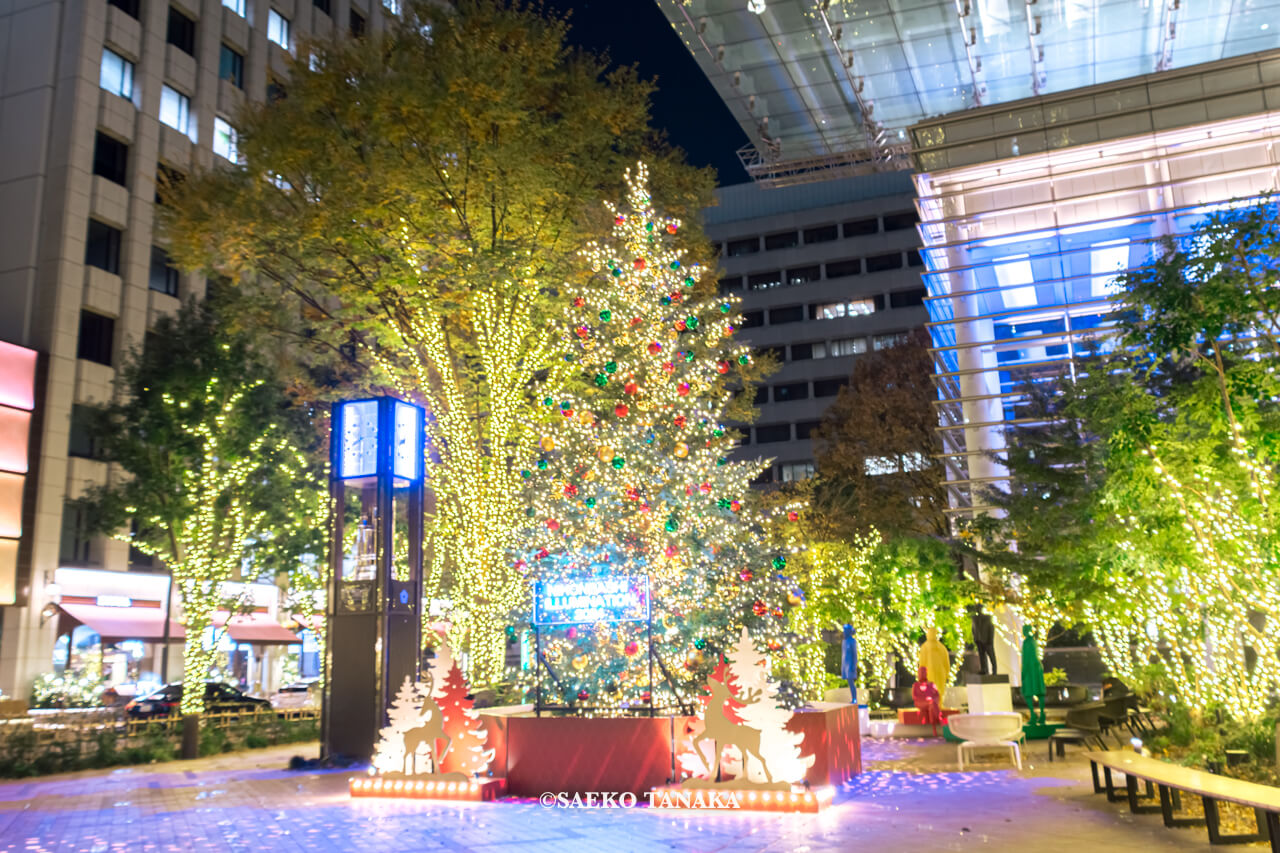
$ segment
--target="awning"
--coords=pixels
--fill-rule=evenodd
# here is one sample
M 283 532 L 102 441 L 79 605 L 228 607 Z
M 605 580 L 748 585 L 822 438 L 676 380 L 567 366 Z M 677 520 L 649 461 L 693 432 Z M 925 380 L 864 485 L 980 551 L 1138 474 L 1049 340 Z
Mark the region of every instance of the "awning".
M 125 640 L 161 641 L 164 637 L 164 621 L 162 608 L 133 606 L 125 607 L 102 606 L 94 604 L 62 603 L 57 605 L 59 610 L 58 635 L 68 634 L 79 625 L 84 625 L 99 634 L 104 642 L 115 642 Z M 170 619 L 170 642 L 183 641 L 185 637 L 185 630 L 180 622 Z
M 233 641 L 243 643 L 289 645 L 302 643 L 301 639 L 282 625 L 268 613 L 258 612 L 237 615 L 228 619 L 230 614 L 226 611 L 217 611 L 214 616 L 214 624 L 218 627 L 226 626 L 228 634 Z

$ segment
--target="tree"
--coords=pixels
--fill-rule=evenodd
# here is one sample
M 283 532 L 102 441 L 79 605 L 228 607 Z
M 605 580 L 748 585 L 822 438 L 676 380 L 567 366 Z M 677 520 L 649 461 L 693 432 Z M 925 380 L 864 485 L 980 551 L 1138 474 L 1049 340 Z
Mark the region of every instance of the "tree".
M 937 430 L 936 391 L 933 378 L 933 360 L 926 333 L 917 329 L 903 344 L 857 358 L 849 381 L 826 412 L 814 437 L 817 474 L 811 489 L 811 523 L 822 521 L 824 538 L 842 538 L 874 528 L 887 538 L 906 536 L 947 537 L 950 532 L 946 516 L 945 472 L 938 455 L 943 451 Z
M 494 748 L 485 749 L 488 735 L 472 700 L 467 696 L 468 686 L 458 664 L 452 663 L 445 681 L 434 691 L 442 712 L 444 731 L 450 738 L 448 750 L 441 760 L 440 772 L 460 772 L 468 776 L 478 775 L 486 772 L 495 754 Z
M 785 629 L 784 612 L 793 586 L 784 577 L 788 547 L 775 541 L 750 482 L 767 463 L 728 460 L 736 438 L 725 426 L 733 400 L 732 386 L 751 365 L 747 348 L 731 339 L 739 319 L 734 300 L 715 296 L 699 265 L 687 263 L 676 239 L 682 224 L 656 210 L 644 165 L 629 173 L 626 204 L 608 206 L 615 224 L 611 238 L 588 248 L 585 256 L 595 274 L 610 284 L 562 296 L 563 321 L 559 325 L 573 370 L 560 396 L 544 398 L 528 416 L 543 428 L 542 451 L 524 472 L 532 521 L 518 563 L 544 583 L 587 571 L 647 577 L 651 592 L 659 702 L 685 705 L 707 670 L 706 660 L 731 647 L 745 627 L 774 660 L 788 654 L 797 640 Z M 562 683 L 567 702 L 585 690 L 594 709 L 637 703 L 648 687 L 645 625 L 602 624 L 549 635 L 547 647 L 574 670 Z
M 416 772 L 416 756 L 413 765 L 409 765 L 410 756 L 406 753 L 405 733 L 422 724 L 423 687 L 406 675 L 397 691 L 396 696 L 388 710 L 388 724 L 379 730 L 379 738 L 371 764 L 380 774 L 404 774 L 411 775 Z M 436 768 L 432 768 L 432 772 L 438 772 Z
M 117 400 L 97 411 L 91 430 L 107 461 L 116 464 L 124 475 L 91 490 L 82 501 L 95 531 L 109 533 L 166 562 L 181 600 L 185 632 L 182 713 L 202 711 L 204 688 L 217 645 L 203 643 L 222 595 L 221 583 L 239 577 L 255 542 L 269 542 L 274 532 L 299 522 L 316 503 L 312 492 L 322 487 L 299 445 L 311 432 L 304 412 L 293 408 L 270 370 L 241 337 L 228 334 L 207 306 L 191 301 L 175 316 L 160 319 L 142 350 L 135 349 L 119 374 Z
M 750 698 L 737 713 L 745 724 L 760 731 L 760 755 L 774 781 L 800 782 L 816 756 L 802 756 L 803 733 L 786 730 L 793 712 L 779 702 L 776 683 L 771 679 L 768 655 L 757 650 L 745 628 L 728 657 L 729 668 L 737 684 L 739 696 Z M 755 782 L 771 781 L 766 777 L 765 769 L 754 762 L 747 762 L 747 776 Z
M 1280 437 L 1280 382 L 1273 372 L 1277 341 L 1275 275 L 1280 265 L 1280 216 L 1269 198 L 1256 205 L 1232 205 L 1211 215 L 1189 235 L 1160 242 L 1149 263 L 1118 278 L 1117 352 L 1100 354 L 1057 383 L 1058 396 L 1044 407 L 1062 420 L 1036 433 L 1017 435 L 1009 453 L 1014 486 L 1002 505 L 1008 517 L 988 522 L 994 550 L 1016 540 L 1018 551 L 1052 565 L 1053 571 L 1029 576 L 1026 599 L 1074 603 L 1072 588 L 1091 590 L 1075 609 L 1092 628 L 1112 669 L 1126 675 L 1157 663 L 1182 700 L 1197 709 L 1219 708 L 1235 718 L 1257 718 L 1280 685 L 1280 547 L 1273 523 L 1280 508 L 1274 489 Z
M 174 194 L 171 227 L 176 255 L 189 265 L 213 267 L 237 280 L 245 315 L 295 335 L 308 357 L 351 383 L 329 393 L 390 389 L 427 407 L 428 461 L 437 510 L 428 527 L 429 589 L 454 600 L 454 640 L 467 645 L 473 679 L 486 682 L 502 675 L 506 615 L 524 600 L 521 578 L 504 557 L 521 522 L 519 462 L 538 437 L 524 415 L 563 362 L 559 340 L 548 323 L 559 312 L 557 291 L 584 278 L 576 254 L 604 225 L 589 213 L 591 202 L 616 184 L 622 164 L 647 155 L 675 207 L 692 211 L 706 202 L 710 176 L 690 171 L 647 127 L 650 86 L 629 69 L 607 70 L 603 59 L 565 47 L 566 23 L 502 0 L 463 0 L 449 5 L 410 0 L 385 32 L 305 46 L 290 65 L 287 98 L 247 107 L 236 117 L 240 162 L 190 177 Z

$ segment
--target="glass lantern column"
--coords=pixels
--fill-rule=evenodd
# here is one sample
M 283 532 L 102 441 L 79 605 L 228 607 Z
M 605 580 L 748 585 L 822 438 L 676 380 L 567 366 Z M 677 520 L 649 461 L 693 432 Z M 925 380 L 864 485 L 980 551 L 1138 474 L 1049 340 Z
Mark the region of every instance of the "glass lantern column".
M 322 754 L 367 759 L 372 756 L 380 727 L 385 725 L 387 708 L 404 678 L 417 679 L 421 657 L 423 519 L 425 510 L 423 409 L 398 399 L 385 397 L 334 404 L 331 447 L 331 577 L 327 608 L 328 629 L 325 656 L 326 675 L 322 721 Z

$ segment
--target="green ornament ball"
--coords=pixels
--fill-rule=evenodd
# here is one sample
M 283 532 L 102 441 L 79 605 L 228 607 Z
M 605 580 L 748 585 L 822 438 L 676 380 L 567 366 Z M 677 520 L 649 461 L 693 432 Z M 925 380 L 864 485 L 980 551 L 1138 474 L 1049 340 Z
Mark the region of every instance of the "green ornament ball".
M 680 265 L 679 260 L 671 261 L 670 268 L 671 270 L 675 270 L 679 269 Z
M 686 327 L 691 330 L 696 329 L 699 324 L 699 319 L 695 316 L 689 316 L 686 320 Z
M 538 460 L 537 466 L 539 470 L 546 470 L 548 466 L 547 460 Z
M 596 505 L 596 501 L 593 497 L 589 497 L 584 500 L 584 505 L 588 508 L 592 508 Z
M 721 313 L 729 313 L 731 307 L 729 303 L 723 303 L 720 307 Z
M 664 296 L 660 298 L 660 304 L 664 306 L 668 306 L 671 304 L 671 300 L 669 296 Z
M 739 356 L 737 360 L 740 365 L 747 365 L 750 360 L 749 356 L 745 354 Z
M 605 387 L 608 383 L 608 375 L 604 373 L 600 373 L 595 376 L 594 380 L 595 384 L 599 387 Z
M 728 509 L 730 506 L 730 501 L 725 498 L 720 498 L 717 502 L 717 506 L 722 509 Z
M 679 520 L 674 516 L 670 516 L 665 523 L 665 529 L 669 532 L 676 532 L 679 528 Z
M 549 397 L 543 399 L 543 404 L 548 407 L 552 406 L 554 403 L 553 399 Z
M 572 409 L 572 402 L 567 400 L 561 402 L 560 406 L 561 410 L 566 411 Z
M 779 555 L 772 560 L 772 565 L 775 570 L 780 570 L 785 568 L 787 564 L 785 556 Z
M 692 362 L 695 357 L 694 353 L 691 351 L 686 353 L 685 354 L 685 362 Z
M 693 287 L 695 283 L 694 278 L 690 276 L 684 279 L 684 285 L 687 287 Z
M 622 276 L 623 272 L 621 268 L 614 267 L 611 272 L 614 277 L 618 277 Z
M 652 232 L 654 228 L 654 223 L 651 221 L 646 223 L 646 231 Z
M 612 315 L 610 310 L 606 309 L 599 312 L 599 317 L 601 321 L 608 322 L 611 320 Z
M 702 638 L 699 638 L 694 641 L 694 647 L 699 650 L 705 649 L 706 645 L 706 640 Z
M 724 434 L 724 430 L 721 428 L 717 428 L 713 430 L 713 436 L 718 437 L 722 437 Z
M 526 509 L 526 517 L 533 517 L 535 513 L 534 508 L 530 507 Z
M 720 457 L 717 461 L 717 466 L 722 466 L 728 463 L 728 459 L 725 457 Z
M 616 470 L 621 470 L 625 466 L 626 462 L 624 458 L 620 456 L 615 456 L 611 461 L 612 467 Z
M 524 469 L 520 472 L 523 479 L 529 479 L 532 477 L 532 473 L 529 469 Z
M 611 361 L 606 363 L 605 367 L 605 371 L 611 374 L 616 372 L 618 367 L 617 363 L 615 361 Z

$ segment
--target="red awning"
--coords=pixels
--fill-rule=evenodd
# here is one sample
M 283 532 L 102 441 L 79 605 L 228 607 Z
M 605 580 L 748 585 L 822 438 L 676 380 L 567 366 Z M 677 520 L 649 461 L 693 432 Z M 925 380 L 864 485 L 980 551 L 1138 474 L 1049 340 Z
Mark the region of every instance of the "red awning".
M 297 635 L 290 631 L 265 612 L 257 612 L 237 615 L 228 620 L 229 612 L 219 610 L 214 617 L 214 624 L 219 627 L 227 625 L 227 633 L 232 640 L 240 643 L 300 645 L 301 640 Z
M 98 633 L 104 642 L 127 640 L 161 641 L 164 636 L 164 621 L 162 609 L 157 607 L 116 607 L 91 604 L 63 603 L 58 605 L 60 611 L 58 630 L 59 634 L 69 634 L 77 625 L 83 625 Z M 185 640 L 185 630 L 179 622 L 170 619 L 170 642 Z

